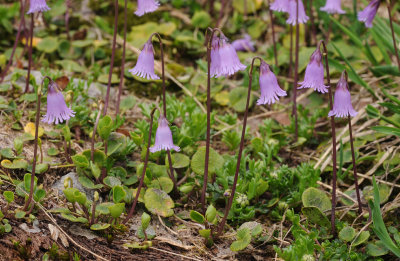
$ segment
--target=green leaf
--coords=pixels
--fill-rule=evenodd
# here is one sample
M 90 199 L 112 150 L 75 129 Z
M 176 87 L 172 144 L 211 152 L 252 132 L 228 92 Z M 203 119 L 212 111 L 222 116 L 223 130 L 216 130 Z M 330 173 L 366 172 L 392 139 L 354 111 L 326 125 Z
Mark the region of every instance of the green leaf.
M 207 221 L 211 223 L 215 223 L 213 222 L 216 221 L 216 217 L 217 211 L 215 207 L 213 205 L 209 205 L 206 211 L 206 212 L 205 216 Z
M 82 185 L 83 186 L 86 188 L 91 189 L 99 189 L 103 187 L 103 184 L 94 184 L 94 182 L 92 180 L 85 176 L 82 176 L 78 178 L 79 181 Z
M 349 226 L 345 226 L 339 233 L 339 238 L 343 240 L 344 241 L 349 242 L 353 240 L 356 235 L 356 232 L 354 228 Z
M 11 191 L 4 191 L 3 194 L 4 197 L 8 203 L 10 203 L 14 201 L 14 193 Z
M 61 214 L 61 215 L 63 218 L 72 222 L 83 223 L 83 224 L 88 223 L 88 220 L 86 218 L 82 217 L 76 217 L 70 214 L 62 213 Z
M 112 132 L 109 137 L 108 140 L 108 148 L 107 155 L 117 154 L 124 150 L 125 147 L 126 149 L 127 140 L 126 136 L 122 134 L 116 132 Z
M 85 169 L 89 167 L 89 163 L 88 159 L 85 156 L 80 154 L 77 154 L 71 157 L 73 162 L 75 165 L 75 166 Z
M 400 248 L 394 244 L 394 243 L 390 237 L 384 223 L 381 212 L 380 207 L 380 196 L 379 189 L 376 183 L 375 176 L 373 176 L 373 182 L 374 200 L 369 200 L 369 204 L 372 211 L 372 218 L 374 226 L 374 229 L 373 227 L 375 233 L 379 238 L 385 247 L 388 249 L 398 257 L 400 258 Z
M 249 229 L 247 228 L 243 228 L 245 229 L 238 230 L 237 233 L 237 240 L 232 243 L 230 247 L 231 250 L 237 252 L 235 251 L 240 251 L 244 249 L 250 244 L 251 240 L 251 234 Z
M 311 223 L 317 224 L 321 226 L 325 227 L 329 229 L 330 227 L 330 223 L 328 219 L 320 210 L 320 209 L 314 206 L 309 206 L 311 207 L 304 207 L 302 208 L 302 212 L 307 218 Z
M 104 152 L 100 150 L 95 149 L 93 154 L 93 160 L 96 165 L 100 168 L 102 168 L 106 163 L 106 156 Z M 91 159 L 91 150 L 89 149 L 82 152 L 82 153 L 87 159 L 89 162 Z
M 375 131 L 389 135 L 394 135 L 400 137 L 400 129 L 398 128 L 386 126 L 372 126 L 371 129 L 375 130 Z
M 100 177 L 101 171 L 97 164 L 96 164 L 91 161 L 90 162 L 90 166 L 92 175 L 97 179 Z
M 209 26 L 211 22 L 211 18 L 207 11 L 196 11 L 193 16 L 191 20 L 193 26 L 198 27 L 203 29 L 208 27 Z
M 211 233 L 211 229 L 201 229 L 200 231 L 199 229 L 199 234 L 206 239 L 208 239 L 210 237 Z
M 16 159 L 11 162 L 10 160 L 6 159 L 1 161 L 1 166 L 7 169 L 27 169 L 28 165 L 28 162 L 24 159 Z
M 142 229 L 146 230 L 148 228 L 151 218 L 152 217 L 145 212 L 143 212 L 141 219 L 141 225 Z
M 385 184 L 379 184 L 378 186 L 379 190 L 380 204 L 386 203 L 390 196 L 390 192 L 391 188 Z M 374 194 L 373 187 L 371 186 L 365 186 L 362 192 L 363 197 L 367 200 L 366 201 L 372 200 L 374 198 Z
M 191 162 L 191 166 L 192 170 L 197 174 L 200 175 L 204 174 L 205 158 L 205 147 L 199 147 L 197 151 L 193 156 Z M 217 169 L 221 169 L 223 167 L 224 161 L 223 157 L 220 156 L 219 153 L 214 150 L 214 149 L 210 148 L 209 166 L 208 170 L 210 174 L 214 174 Z
M 50 156 L 57 156 L 59 154 L 59 150 L 56 148 L 50 148 L 49 150 L 48 148 L 47 154 Z
M 262 228 L 261 224 L 255 221 L 249 221 L 251 222 L 246 222 L 241 225 L 238 230 L 247 229 L 250 231 L 252 237 L 258 237 L 262 232 Z
M 367 241 L 370 236 L 370 232 L 368 231 L 362 231 L 359 236 L 356 237 L 352 243 L 352 246 L 355 247 L 362 244 Z
M 385 244 L 381 241 L 376 241 L 374 245 L 374 243 L 369 243 L 366 247 L 366 251 L 368 255 L 375 257 L 382 256 L 388 254 L 389 250 L 385 247 Z
M 66 71 L 70 71 L 80 73 L 84 72 L 87 69 L 76 62 L 72 60 L 64 59 L 63 60 L 59 60 L 55 61 L 55 64 L 59 65 Z
M 35 201 L 40 202 L 46 195 L 46 191 L 43 189 L 36 189 L 34 193 L 33 197 Z
M 202 224 L 204 224 L 205 220 L 204 216 L 200 213 L 196 211 L 192 210 L 190 212 L 190 217 L 192 220 L 192 221 Z
M 15 154 L 11 148 L 4 148 L 0 150 L 0 155 L 5 158 L 11 159 L 15 158 Z
M 123 187 L 118 185 L 119 186 L 114 186 L 112 190 L 113 192 L 113 202 L 115 203 L 119 203 L 125 198 L 126 194 L 125 189 L 124 191 Z
M 57 50 L 58 46 L 58 39 L 54 37 L 45 37 L 47 38 L 43 38 L 37 45 L 37 49 L 46 53 L 52 53 Z
M 97 231 L 104 230 L 110 227 L 110 224 L 107 223 L 103 224 L 105 223 L 99 224 L 100 223 L 91 225 L 90 229 L 93 230 Z
M 244 112 L 246 106 L 248 89 L 243 87 L 238 87 L 230 91 L 229 96 L 229 104 L 227 104 L 238 112 Z M 254 97 L 251 93 L 250 98 L 249 108 L 253 106 L 252 105 L 254 101 Z
M 25 211 L 17 210 L 15 212 L 15 217 L 16 219 L 20 219 L 25 217 L 26 213 Z
M 181 153 L 173 153 L 175 154 L 171 154 L 171 158 L 172 164 L 174 169 L 185 168 L 189 166 L 190 162 L 190 158 L 187 156 Z M 169 168 L 169 162 L 166 155 L 166 157 L 165 161 L 167 168 Z
M 113 121 L 112 119 L 108 114 L 101 119 L 99 121 L 97 131 L 100 136 L 103 140 L 107 140 L 111 133 L 113 126 Z
M 311 187 L 305 190 L 302 195 L 302 200 L 303 204 L 305 207 L 309 207 L 313 206 L 318 208 L 323 212 L 331 209 L 331 202 L 326 193 L 316 188 Z
M 136 102 L 136 98 L 132 95 L 129 95 L 127 96 L 121 100 L 120 107 L 121 111 L 126 111 L 131 109 L 135 106 Z
M 174 202 L 166 192 L 158 189 L 150 188 L 146 190 L 144 197 L 145 206 L 152 214 L 159 215 L 163 217 L 168 217 L 173 215 Z
M 173 189 L 174 185 L 172 180 L 168 177 L 161 177 L 152 181 L 149 187 L 154 188 L 160 189 L 166 192 L 166 193 L 170 193 Z
M 74 203 L 76 202 L 75 196 L 75 192 L 78 191 L 79 193 L 78 189 L 74 188 L 67 188 L 63 190 L 63 192 L 66 198 L 69 202 Z
M 121 185 L 121 181 L 117 178 L 112 176 L 106 176 L 108 177 L 104 178 L 103 183 L 111 188 L 115 186 Z
M 119 203 L 112 205 L 108 207 L 110 212 L 110 214 L 113 218 L 117 218 L 120 217 L 123 212 L 124 212 L 125 208 L 125 203 Z

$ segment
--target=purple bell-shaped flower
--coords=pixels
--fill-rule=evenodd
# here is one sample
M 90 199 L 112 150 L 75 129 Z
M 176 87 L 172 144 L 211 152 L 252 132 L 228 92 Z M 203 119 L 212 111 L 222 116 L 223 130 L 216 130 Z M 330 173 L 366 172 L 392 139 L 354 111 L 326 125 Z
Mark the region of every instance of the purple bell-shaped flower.
M 173 144 L 172 133 L 169 127 L 169 124 L 166 118 L 162 115 L 161 115 L 158 121 L 158 127 L 156 133 L 155 139 L 155 143 L 151 148 L 150 146 L 150 150 L 152 153 L 163 150 L 171 150 L 180 151 L 179 147 Z
M 379 0 L 372 0 L 364 10 L 358 13 L 358 20 L 362 22 L 364 22 L 366 27 L 370 28 L 372 27 L 372 23 L 374 19 L 378 9 L 381 1 Z
M 69 119 L 75 115 L 75 112 L 68 107 L 67 106 L 62 93 L 58 86 L 54 81 L 50 80 L 48 87 L 47 100 L 47 112 L 41 121 L 50 124 L 54 123 L 57 124 L 61 123 L 65 120 Z
M 270 5 L 270 9 L 274 11 L 281 12 L 289 12 L 289 0 L 276 0 Z
M 296 25 L 297 7 L 297 1 L 298 1 L 299 5 L 298 10 L 298 20 L 297 20 L 299 24 L 302 24 L 307 22 L 309 18 L 306 14 L 305 11 L 304 7 L 303 2 L 302 0 L 293 0 L 289 0 L 289 7 L 288 9 L 289 17 L 286 21 L 287 24 Z
M 353 117 L 357 115 L 357 113 L 353 108 L 352 104 L 351 103 L 351 95 L 349 91 L 348 86 L 346 79 L 345 72 L 343 72 L 340 79 L 337 84 L 336 92 L 335 92 L 333 108 L 329 113 L 328 116 L 333 116 L 341 118 L 351 116 Z
M 325 6 L 320 8 L 321 11 L 324 11 L 330 14 L 334 14 L 336 13 L 341 14 L 345 14 L 345 12 L 341 7 L 341 0 L 327 0 Z
M 306 68 L 304 80 L 305 81 L 298 83 L 302 85 L 297 89 L 308 88 L 312 88 L 316 91 L 323 93 L 329 92 L 328 91 L 328 86 L 324 85 L 324 67 L 322 61 L 322 55 L 318 46 L 316 50 L 313 53 L 310 58 L 310 61 Z
M 137 11 L 134 13 L 138 16 L 141 16 L 147 13 L 153 12 L 158 9 L 159 5 L 160 5 L 158 1 L 152 0 L 138 0 L 137 7 Z
M 277 79 L 273 72 L 270 69 L 269 65 L 263 61 L 261 61 L 260 68 L 259 84 L 260 84 L 261 97 L 257 100 L 257 105 L 270 104 L 272 104 L 279 100 L 279 96 L 285 96 L 287 95 L 286 91 L 282 90 L 279 86 Z
M 154 57 L 153 46 L 150 38 L 144 45 L 143 49 L 139 55 L 136 65 L 133 69 L 129 70 L 132 74 L 149 80 L 151 80 L 149 79 L 155 80 L 160 78 L 155 74 L 154 69 Z
M 211 60 L 210 72 L 211 76 L 217 78 L 223 76 L 229 76 L 234 74 L 238 71 L 243 70 L 247 67 L 241 63 L 237 55 L 235 48 L 229 43 L 227 38 L 223 34 L 218 38 L 214 37 L 212 41 Z
M 30 0 L 30 6 L 28 11 L 27 14 L 31 14 L 40 12 L 44 12 L 50 10 L 46 2 L 46 0 Z
M 255 50 L 254 44 L 251 40 L 251 38 L 247 33 L 242 39 L 238 39 L 232 42 L 232 45 L 236 51 L 249 51 L 254 52 Z

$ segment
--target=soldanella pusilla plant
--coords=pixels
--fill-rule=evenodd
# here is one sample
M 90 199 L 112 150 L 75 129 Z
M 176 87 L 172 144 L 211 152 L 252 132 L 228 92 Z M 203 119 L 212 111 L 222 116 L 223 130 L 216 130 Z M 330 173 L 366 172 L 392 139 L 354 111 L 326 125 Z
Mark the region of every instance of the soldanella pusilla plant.
M 396 260 L 400 258 L 400 180 L 400 57 L 400 2 L 391 0 L 268 0 L 131 0 L 87 1 L 65 0 L 21 0 L 0 2 L 0 241 L 0 260 L 358 260 Z

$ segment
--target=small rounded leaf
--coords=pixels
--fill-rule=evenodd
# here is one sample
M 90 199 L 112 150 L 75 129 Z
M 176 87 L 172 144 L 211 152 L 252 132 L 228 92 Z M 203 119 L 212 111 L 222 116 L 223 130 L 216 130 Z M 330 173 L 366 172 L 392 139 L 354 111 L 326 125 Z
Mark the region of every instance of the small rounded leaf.
M 331 202 L 326 193 L 316 188 L 311 187 L 305 190 L 302 195 L 302 200 L 304 207 L 316 207 L 320 209 L 322 213 L 323 212 L 327 210 L 331 209 Z

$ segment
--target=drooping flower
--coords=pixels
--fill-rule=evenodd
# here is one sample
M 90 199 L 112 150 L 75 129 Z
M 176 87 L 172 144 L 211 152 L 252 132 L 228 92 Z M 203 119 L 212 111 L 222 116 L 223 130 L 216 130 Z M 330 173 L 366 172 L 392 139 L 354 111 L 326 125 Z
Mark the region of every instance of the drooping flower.
M 281 12 L 289 12 L 289 0 L 276 0 L 270 5 L 270 9 L 274 11 Z
M 45 122 L 49 124 L 53 123 L 58 124 L 75 116 L 75 112 L 68 107 L 67 106 L 62 93 L 58 86 L 54 81 L 50 80 L 48 87 L 47 100 L 47 113 L 43 116 L 42 122 Z
M 325 6 L 320 8 L 321 11 L 324 11 L 330 14 L 336 14 L 334 13 L 343 14 L 346 12 L 341 8 L 341 0 L 327 0 Z
M 50 10 L 46 2 L 46 0 L 30 0 L 30 6 L 28 11 L 27 14 L 31 14 L 40 12 L 44 12 Z
M 147 13 L 153 12 L 158 9 L 159 5 L 160 5 L 158 1 L 154 0 L 138 0 L 137 7 L 137 11 L 134 13 L 138 16 L 141 16 Z
M 362 22 L 364 22 L 366 27 L 370 28 L 372 27 L 372 23 L 379 7 L 381 1 L 379 0 L 372 0 L 364 10 L 358 13 L 358 20 Z
M 286 21 L 287 24 L 296 25 L 297 5 L 297 1 L 298 1 L 299 5 L 298 10 L 298 18 L 297 20 L 299 24 L 305 23 L 308 21 L 309 17 L 306 15 L 304 7 L 303 2 L 302 0 L 293 0 L 289 0 L 289 7 L 288 14 L 289 12 L 289 17 Z
M 257 105 L 268 104 L 272 104 L 279 100 L 279 96 L 285 96 L 287 95 L 286 91 L 282 90 L 279 86 L 277 79 L 273 72 L 270 69 L 269 65 L 263 61 L 262 61 L 260 65 L 260 72 L 259 81 L 261 93 L 261 97 L 257 100 Z
M 130 72 L 134 75 L 151 80 L 149 79 L 155 80 L 160 78 L 155 74 L 154 69 L 154 57 L 153 46 L 150 38 L 144 45 L 143 49 L 139 55 L 137 62 L 134 68 L 128 71 Z
M 162 115 L 161 115 L 158 121 L 158 127 L 156 133 L 155 139 L 155 143 L 151 148 L 150 146 L 150 150 L 152 153 L 163 150 L 171 150 L 180 151 L 179 147 L 173 144 L 172 133 L 169 127 L 169 124 L 166 118 Z
M 251 38 L 247 33 L 242 39 L 238 39 L 232 42 L 232 45 L 236 51 L 249 51 L 254 52 L 255 50 L 254 44 L 251 40 Z
M 336 92 L 335 92 L 333 108 L 329 113 L 328 116 L 333 116 L 341 118 L 351 116 L 353 117 L 357 115 L 357 113 L 353 108 L 352 104 L 351 103 L 351 95 L 349 91 L 348 86 L 345 75 L 345 73 L 343 72 L 340 79 L 337 84 Z
M 223 76 L 229 76 L 235 73 L 240 70 L 243 70 L 247 67 L 241 63 L 237 55 L 235 48 L 229 43 L 227 38 L 223 34 L 218 38 L 214 37 L 212 41 L 211 60 L 210 72 L 211 76 L 217 78 Z
M 313 53 L 310 58 L 310 61 L 306 68 L 304 80 L 305 81 L 298 83 L 302 85 L 297 89 L 308 88 L 312 88 L 316 91 L 323 93 L 329 92 L 328 91 L 328 86 L 324 85 L 324 67 L 322 61 L 322 55 L 318 46 L 317 48 Z

